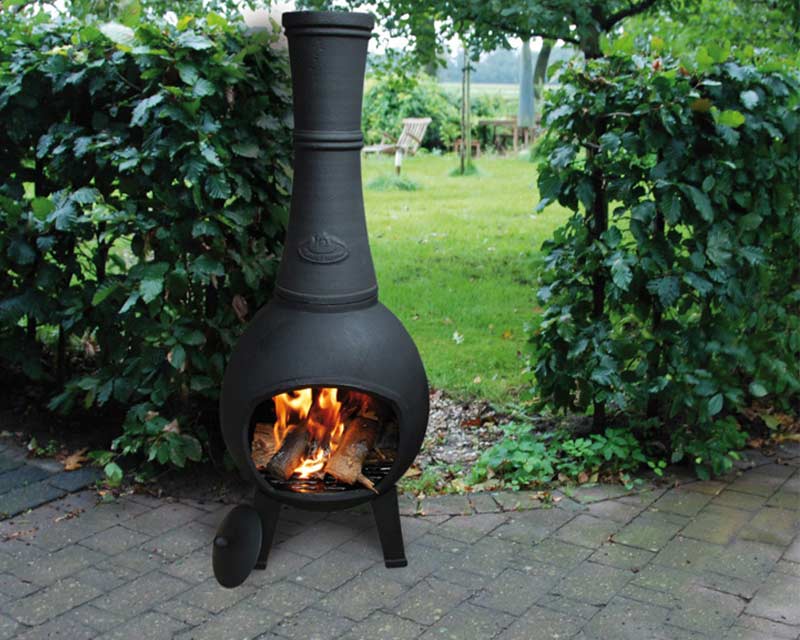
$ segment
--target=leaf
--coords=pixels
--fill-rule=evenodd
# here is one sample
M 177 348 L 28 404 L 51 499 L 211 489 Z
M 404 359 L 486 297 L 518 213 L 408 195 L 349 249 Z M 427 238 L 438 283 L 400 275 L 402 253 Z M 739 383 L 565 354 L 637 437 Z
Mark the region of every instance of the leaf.
M 109 485 L 114 486 L 118 486 L 121 482 L 123 478 L 123 472 L 120 466 L 114 462 L 110 462 L 104 466 L 104 472 Z
M 90 459 L 85 455 L 89 448 L 83 448 L 67 456 L 62 463 L 65 471 L 74 471 L 80 469 Z
M 193 86 L 200 76 L 198 70 L 193 64 L 185 63 L 178 63 L 176 66 L 179 76 L 183 82 L 188 85 Z
M 168 353 L 167 358 L 168 362 L 176 369 L 184 372 L 186 360 L 186 353 L 184 347 L 180 345 L 177 345 Z
M 755 397 L 760 398 L 768 395 L 768 391 L 763 384 L 753 381 L 755 382 L 750 383 L 749 388 L 750 393 Z
M 219 157 L 216 151 L 209 143 L 204 141 L 201 145 L 201 154 L 205 159 L 208 162 L 214 166 L 221 168 L 224 166 Z
M 208 175 L 205 182 L 205 191 L 211 198 L 226 200 L 231 196 L 231 189 L 223 174 L 219 173 L 213 173 Z
M 198 439 L 189 435 L 183 435 L 182 438 L 184 451 L 187 459 L 198 462 L 202 460 L 202 447 Z
M 44 221 L 55 209 L 55 204 L 49 198 L 43 197 L 36 197 L 31 202 L 31 207 L 35 217 L 40 220 Z
M 212 41 L 204 36 L 203 36 L 192 31 L 185 31 L 177 38 L 176 43 L 178 46 L 196 50 L 203 50 L 211 48 L 214 46 Z
M 114 43 L 129 46 L 134 42 L 135 36 L 134 30 L 125 25 L 113 21 L 104 24 L 99 27 L 101 33 L 104 35 Z
M 193 95 L 199 98 L 215 94 L 217 90 L 215 85 L 210 81 L 203 78 L 198 78 L 193 87 Z
M 144 271 L 139 286 L 139 292 L 144 302 L 148 304 L 160 296 L 163 290 L 164 284 L 164 278 L 170 264 L 163 262 L 148 264 Z
M 98 306 L 119 288 L 120 284 L 117 280 L 112 282 L 108 282 L 98 287 L 93 296 L 91 302 L 92 306 Z
M 142 126 L 147 122 L 150 110 L 162 101 L 164 97 L 163 93 L 159 93 L 139 101 L 133 111 L 130 126 Z
M 690 103 L 690 109 L 696 112 L 703 113 L 710 111 L 712 104 L 711 100 L 704 98 L 698 98 Z
M 703 220 L 710 223 L 714 218 L 714 211 L 709 197 L 702 191 L 693 185 L 681 184 L 680 188 L 690 199 L 700 214 Z
M 632 281 L 633 277 L 632 271 L 624 258 L 623 254 L 616 254 L 611 264 L 611 270 L 612 280 L 615 286 L 624 291 L 627 291 Z
M 233 153 L 246 158 L 257 158 L 260 153 L 260 149 L 258 145 L 254 143 L 237 143 L 232 146 Z
M 718 124 L 735 128 L 739 127 L 746 121 L 746 117 L 741 112 L 734 110 L 724 110 L 719 115 L 717 119 Z
M 677 300 L 680 294 L 680 284 L 678 278 L 674 276 L 666 276 L 651 281 L 647 286 L 649 291 L 657 295 L 663 308 L 668 308 Z
M 709 416 L 714 416 L 718 414 L 723 408 L 724 400 L 722 393 L 718 393 L 710 398 L 707 405 Z
M 206 254 L 202 254 L 193 261 L 190 267 L 190 271 L 194 274 L 203 277 L 215 276 L 220 277 L 225 274 L 224 266 L 217 260 Z
M 37 253 L 25 240 L 18 237 L 14 237 L 8 247 L 8 255 L 16 264 L 23 265 L 28 265 L 35 262 Z
M 759 94 L 752 90 L 750 90 L 740 92 L 740 98 L 745 108 L 749 109 L 753 109 L 759 102 Z

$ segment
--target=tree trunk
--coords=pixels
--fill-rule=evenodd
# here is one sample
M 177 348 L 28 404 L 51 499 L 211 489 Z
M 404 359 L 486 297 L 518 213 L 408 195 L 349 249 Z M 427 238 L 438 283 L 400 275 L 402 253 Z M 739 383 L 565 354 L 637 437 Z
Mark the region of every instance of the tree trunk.
M 538 109 L 543 97 L 544 86 L 547 80 L 547 71 L 553 46 L 552 40 L 544 40 L 537 57 L 533 76 L 535 103 L 535 108 Z
M 535 103 L 534 94 L 535 94 L 534 85 L 533 65 L 530 44 L 530 40 L 524 40 L 521 47 L 520 58 L 519 104 L 517 121 L 520 128 L 528 129 L 534 126 Z

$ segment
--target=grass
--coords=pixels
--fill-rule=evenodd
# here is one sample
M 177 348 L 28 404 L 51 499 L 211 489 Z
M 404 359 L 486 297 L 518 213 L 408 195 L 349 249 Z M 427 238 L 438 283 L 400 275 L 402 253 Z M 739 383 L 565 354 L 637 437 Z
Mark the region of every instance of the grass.
M 535 291 L 538 272 L 541 267 L 540 245 L 564 219 L 565 211 L 554 206 L 535 216 L 533 210 L 537 200 L 535 166 L 525 159 L 486 156 L 476 161 L 479 173 L 463 178 L 448 175 L 458 162 L 457 157 L 424 155 L 405 159 L 402 176 L 420 186 L 416 191 L 364 189 L 368 224 L 382 301 L 401 319 L 417 343 L 432 385 L 446 390 L 459 397 L 480 397 L 496 403 L 513 400 L 530 384 L 529 375 L 524 372 L 527 341 L 524 326 L 536 317 Z M 363 172 L 365 185 L 393 172 L 392 158 L 365 158 Z

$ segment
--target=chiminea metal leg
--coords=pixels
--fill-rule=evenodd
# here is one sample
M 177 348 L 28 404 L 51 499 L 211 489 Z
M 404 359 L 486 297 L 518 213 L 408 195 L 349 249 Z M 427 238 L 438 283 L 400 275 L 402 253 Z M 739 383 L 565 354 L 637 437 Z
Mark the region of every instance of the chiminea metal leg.
M 392 489 L 372 500 L 371 505 L 376 522 L 383 552 L 386 568 L 406 567 L 408 563 L 405 556 L 396 487 L 392 487 Z
M 281 507 L 280 503 L 260 491 L 256 490 L 254 504 L 260 518 L 262 526 L 262 537 L 261 548 L 254 569 L 265 570 L 268 557 L 273 541 L 279 517 Z

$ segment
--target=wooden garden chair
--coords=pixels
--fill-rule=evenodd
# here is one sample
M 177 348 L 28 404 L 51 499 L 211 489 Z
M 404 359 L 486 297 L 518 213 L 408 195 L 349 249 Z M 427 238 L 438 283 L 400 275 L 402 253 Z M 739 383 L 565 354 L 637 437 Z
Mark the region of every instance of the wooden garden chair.
M 407 118 L 403 120 L 403 129 L 396 143 L 387 143 L 389 136 L 384 133 L 384 140 L 380 144 L 364 147 L 363 153 L 381 153 L 390 154 L 394 153 L 395 157 L 395 169 L 397 174 L 400 174 L 403 159 L 405 155 L 414 155 L 419 148 L 432 118 Z

